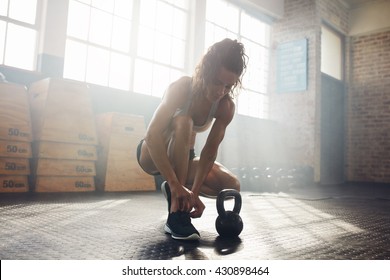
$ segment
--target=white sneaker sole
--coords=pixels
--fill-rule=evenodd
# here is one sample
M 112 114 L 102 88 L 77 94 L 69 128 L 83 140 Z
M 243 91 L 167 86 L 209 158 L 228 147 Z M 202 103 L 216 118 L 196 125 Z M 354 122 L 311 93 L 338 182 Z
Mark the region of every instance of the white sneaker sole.
M 166 200 L 167 198 L 168 200 L 168 195 L 166 189 L 166 181 L 165 181 L 161 184 L 160 188 Z
M 170 234 L 173 239 L 182 240 L 199 240 L 200 238 L 200 236 L 198 234 L 194 233 L 189 236 L 186 237 L 176 236 L 175 233 L 174 234 L 166 223 L 164 226 L 164 231 L 169 234 Z

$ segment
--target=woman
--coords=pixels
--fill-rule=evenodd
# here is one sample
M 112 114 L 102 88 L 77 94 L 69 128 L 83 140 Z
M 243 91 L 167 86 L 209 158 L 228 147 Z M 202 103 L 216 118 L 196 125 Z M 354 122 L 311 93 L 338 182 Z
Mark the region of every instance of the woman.
M 168 218 L 164 229 L 175 239 L 196 240 L 200 238 L 199 233 L 191 223 L 191 218 L 199 218 L 206 207 L 199 198 L 200 194 L 215 196 L 223 189 L 230 188 L 240 191 L 240 184 L 236 177 L 216 160 L 218 148 L 224 137 L 226 128 L 232 120 L 235 110 L 233 91 L 241 82 L 241 77 L 246 67 L 247 58 L 243 45 L 235 40 L 225 39 L 210 47 L 197 67 L 193 77 L 183 77 L 171 84 L 165 93 L 161 103 L 157 108 L 147 129 L 146 136 L 140 143 L 137 150 L 138 162 L 144 171 L 152 175 L 162 174 L 166 181 L 162 184 L 161 188 L 168 201 Z M 195 157 L 194 148 L 196 134 L 208 129 L 212 124 L 212 127 L 199 157 Z

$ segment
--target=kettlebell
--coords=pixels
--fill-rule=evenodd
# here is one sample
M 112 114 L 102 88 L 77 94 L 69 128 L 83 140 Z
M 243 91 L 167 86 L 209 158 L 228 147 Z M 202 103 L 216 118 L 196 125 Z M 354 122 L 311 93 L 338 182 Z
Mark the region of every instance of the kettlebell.
M 233 189 L 224 189 L 218 194 L 216 202 L 217 211 L 219 215 L 216 220 L 215 225 L 217 231 L 221 237 L 237 237 L 241 232 L 243 228 L 243 222 L 239 214 L 241 209 L 242 201 L 241 196 L 239 192 Z M 224 205 L 225 199 L 228 197 L 234 197 L 234 206 L 232 211 L 226 211 Z

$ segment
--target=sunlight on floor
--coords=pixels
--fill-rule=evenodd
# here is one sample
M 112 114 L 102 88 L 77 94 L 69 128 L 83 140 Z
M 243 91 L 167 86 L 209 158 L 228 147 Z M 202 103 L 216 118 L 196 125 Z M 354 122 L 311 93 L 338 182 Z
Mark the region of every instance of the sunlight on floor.
M 324 242 L 333 242 L 344 236 L 358 234 L 364 232 L 364 230 L 337 217 L 324 212 L 307 204 L 301 199 L 297 199 L 290 197 L 284 195 L 280 197 L 276 196 L 260 195 L 258 199 L 250 200 L 252 204 L 253 212 L 245 218 L 256 219 L 256 225 L 260 222 L 263 226 L 260 234 L 273 233 L 268 237 L 268 241 L 287 250 L 301 250 L 318 245 L 324 244 Z M 246 225 L 251 225 L 248 220 Z

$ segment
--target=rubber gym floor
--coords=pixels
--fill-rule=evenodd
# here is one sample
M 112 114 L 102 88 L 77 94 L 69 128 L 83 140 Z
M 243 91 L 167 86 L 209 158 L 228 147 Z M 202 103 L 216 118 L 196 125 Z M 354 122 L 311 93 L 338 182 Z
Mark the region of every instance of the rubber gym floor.
M 264 192 L 242 191 L 242 208 L 240 214 L 244 223 L 244 230 L 237 239 L 221 239 L 214 228 L 217 215 L 214 199 L 203 198 L 206 208 L 202 217 L 192 221 L 201 234 L 201 240 L 197 242 L 176 241 L 163 232 L 163 227 L 167 214 L 165 199 L 159 190 L 151 192 L 102 193 L 52 194 L 0 194 L 0 259 L 7 260 L 140 260 L 228 259 L 251 260 L 255 259 L 272 260 L 390 260 L 390 186 L 370 184 L 347 184 L 331 186 L 298 186 L 283 192 Z M 225 201 L 225 209 L 229 209 L 233 200 Z

